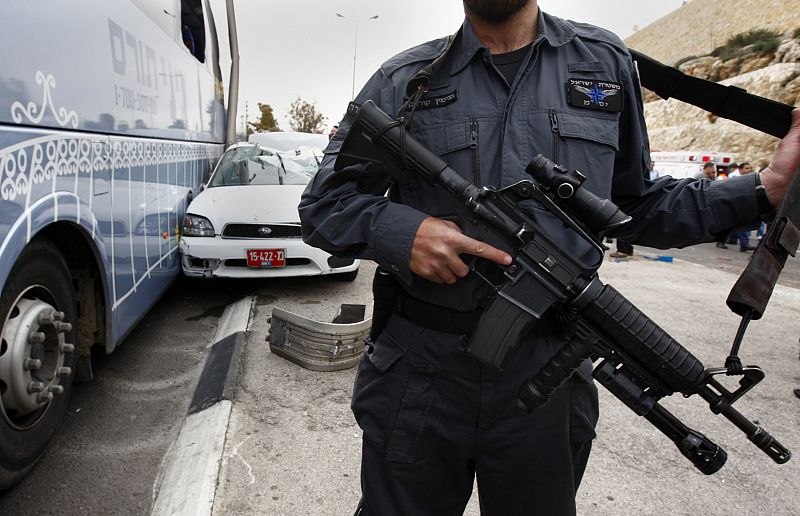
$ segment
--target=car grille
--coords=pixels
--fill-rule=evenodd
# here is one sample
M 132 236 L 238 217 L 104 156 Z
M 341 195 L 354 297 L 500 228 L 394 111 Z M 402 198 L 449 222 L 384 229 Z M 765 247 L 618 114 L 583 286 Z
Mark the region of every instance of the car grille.
M 267 239 L 290 238 L 301 238 L 301 228 L 299 224 L 227 224 L 223 229 L 222 238 L 243 239 Z M 261 228 L 269 228 L 268 232 Z

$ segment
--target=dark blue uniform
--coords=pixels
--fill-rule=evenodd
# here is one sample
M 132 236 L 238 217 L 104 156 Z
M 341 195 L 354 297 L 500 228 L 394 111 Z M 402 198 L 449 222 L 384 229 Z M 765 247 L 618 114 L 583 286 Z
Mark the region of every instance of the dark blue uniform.
M 461 515 L 477 478 L 483 514 L 572 514 L 575 510 L 574 497 L 588 457 L 598 413 L 596 389 L 586 370 L 569 381 L 546 406 L 528 415 L 516 407 L 518 389 L 563 343 L 558 325 L 543 321 L 510 353 L 500 373 L 477 363 L 462 352 L 469 336 L 439 331 L 394 314 L 359 366 L 351 407 L 363 432 L 362 483 L 367 514 Z M 539 11 L 538 35 L 512 82 L 499 72 L 467 21 L 443 68 L 432 78 L 430 88 L 414 114 L 410 129 L 414 137 L 443 158 L 451 167 L 476 184 L 503 187 L 528 177 L 524 167 L 539 153 L 589 177 L 584 186 L 600 197 L 610 198 L 635 219 L 618 235 L 633 243 L 666 249 L 714 240 L 717 234 L 756 221 L 755 178 L 744 176 L 723 182 L 642 178 L 650 156 L 636 68 L 621 40 L 605 30 L 552 17 Z M 385 196 L 390 178 L 365 177 L 362 181 L 340 181 L 332 167 L 351 123 L 346 116 L 328 147 L 320 172 L 307 189 L 299 206 L 305 241 L 335 254 L 372 260 L 394 273 L 409 297 L 462 313 L 480 309 L 486 297 L 485 285 L 471 274 L 452 285 L 436 285 L 409 271 L 410 251 L 420 222 L 429 215 L 458 223 L 471 237 L 481 238 L 463 223 L 461 208 L 446 193 L 412 179 L 394 186 L 392 198 Z M 355 101 L 372 100 L 387 113 L 394 114 L 407 99 L 406 84 L 416 72 L 443 52 L 447 38 L 420 45 L 388 60 L 368 82 Z M 532 203 L 525 209 L 560 237 L 564 248 L 581 257 L 587 245 L 562 231 L 559 221 Z

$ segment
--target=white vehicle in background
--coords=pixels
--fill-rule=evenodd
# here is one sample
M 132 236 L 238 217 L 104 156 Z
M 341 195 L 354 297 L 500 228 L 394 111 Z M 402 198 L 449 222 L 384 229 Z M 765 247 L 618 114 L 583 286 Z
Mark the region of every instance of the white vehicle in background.
M 323 155 L 320 145 L 327 142 L 327 136 L 296 133 L 268 133 L 274 135 L 274 140 L 260 139 L 265 145 L 250 142 L 236 144 L 228 148 L 215 169 L 203 192 L 192 201 L 184 218 L 180 245 L 183 273 L 192 277 L 260 278 L 335 274 L 337 279 L 352 281 L 357 277 L 359 260 L 338 258 L 302 242 L 298 206 L 302 192 L 316 173 Z M 298 142 L 313 143 L 316 147 L 297 145 Z
M 248 138 L 248 142 L 279 151 L 287 151 L 306 148 L 310 148 L 320 150 L 325 148 L 328 144 L 329 138 L 323 134 L 298 132 L 262 132 L 251 134 Z
M 695 150 L 697 151 L 651 152 L 651 160 L 653 161 L 655 170 L 658 171 L 659 176 L 671 176 L 678 179 L 685 178 L 693 178 L 702 174 L 704 165 L 709 162 L 714 164 L 718 173 L 724 170 L 734 162 L 734 155 L 730 153 L 719 152 L 715 151 Z

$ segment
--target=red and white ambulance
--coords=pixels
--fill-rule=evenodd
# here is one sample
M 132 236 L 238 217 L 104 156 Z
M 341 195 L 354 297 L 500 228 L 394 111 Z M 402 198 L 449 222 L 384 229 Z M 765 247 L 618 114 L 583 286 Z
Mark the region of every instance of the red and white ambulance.
M 703 150 L 689 151 L 659 151 L 651 152 L 651 159 L 659 176 L 671 176 L 675 178 L 692 178 L 702 176 L 704 163 L 714 163 L 718 174 L 726 171 L 729 166 L 735 162 L 735 156 L 731 153 Z

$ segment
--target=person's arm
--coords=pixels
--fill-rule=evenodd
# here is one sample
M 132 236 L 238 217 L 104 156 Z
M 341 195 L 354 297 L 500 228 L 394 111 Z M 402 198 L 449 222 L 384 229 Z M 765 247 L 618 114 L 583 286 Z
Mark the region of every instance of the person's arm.
M 336 172 L 333 168 L 340 149 L 350 129 L 354 115 L 347 114 L 326 149 L 319 171 L 303 193 L 299 207 L 303 238 L 305 242 L 338 256 L 372 260 L 389 270 L 394 270 L 405 281 L 410 282 L 409 258 L 416 230 L 426 215 L 406 206 L 392 202 L 384 195 L 389 188 L 390 178 L 364 165 L 355 165 Z M 370 98 L 385 110 L 391 110 L 393 92 L 390 82 L 379 69 L 366 84 L 355 100 L 359 104 Z
M 680 247 L 715 240 L 719 233 L 752 227 L 759 220 L 755 178 L 753 174 L 732 178 L 727 181 L 661 178 L 651 181 L 642 179 L 641 171 L 649 159 L 649 147 L 638 82 L 631 63 L 623 80 L 626 93 L 626 103 L 620 121 L 620 151 L 617 156 L 612 189 L 612 200 L 634 219 L 621 229 L 618 235 L 635 244 L 659 248 Z M 796 113 L 793 128 L 779 147 L 773 160 L 774 169 L 761 178 L 771 200 L 781 198 L 788 182 L 800 160 L 800 130 Z
M 800 109 L 795 108 L 792 112 L 792 124 L 789 132 L 778 145 L 769 166 L 759 173 L 761 182 L 773 207 L 778 209 L 785 195 L 789 183 L 800 165 Z

